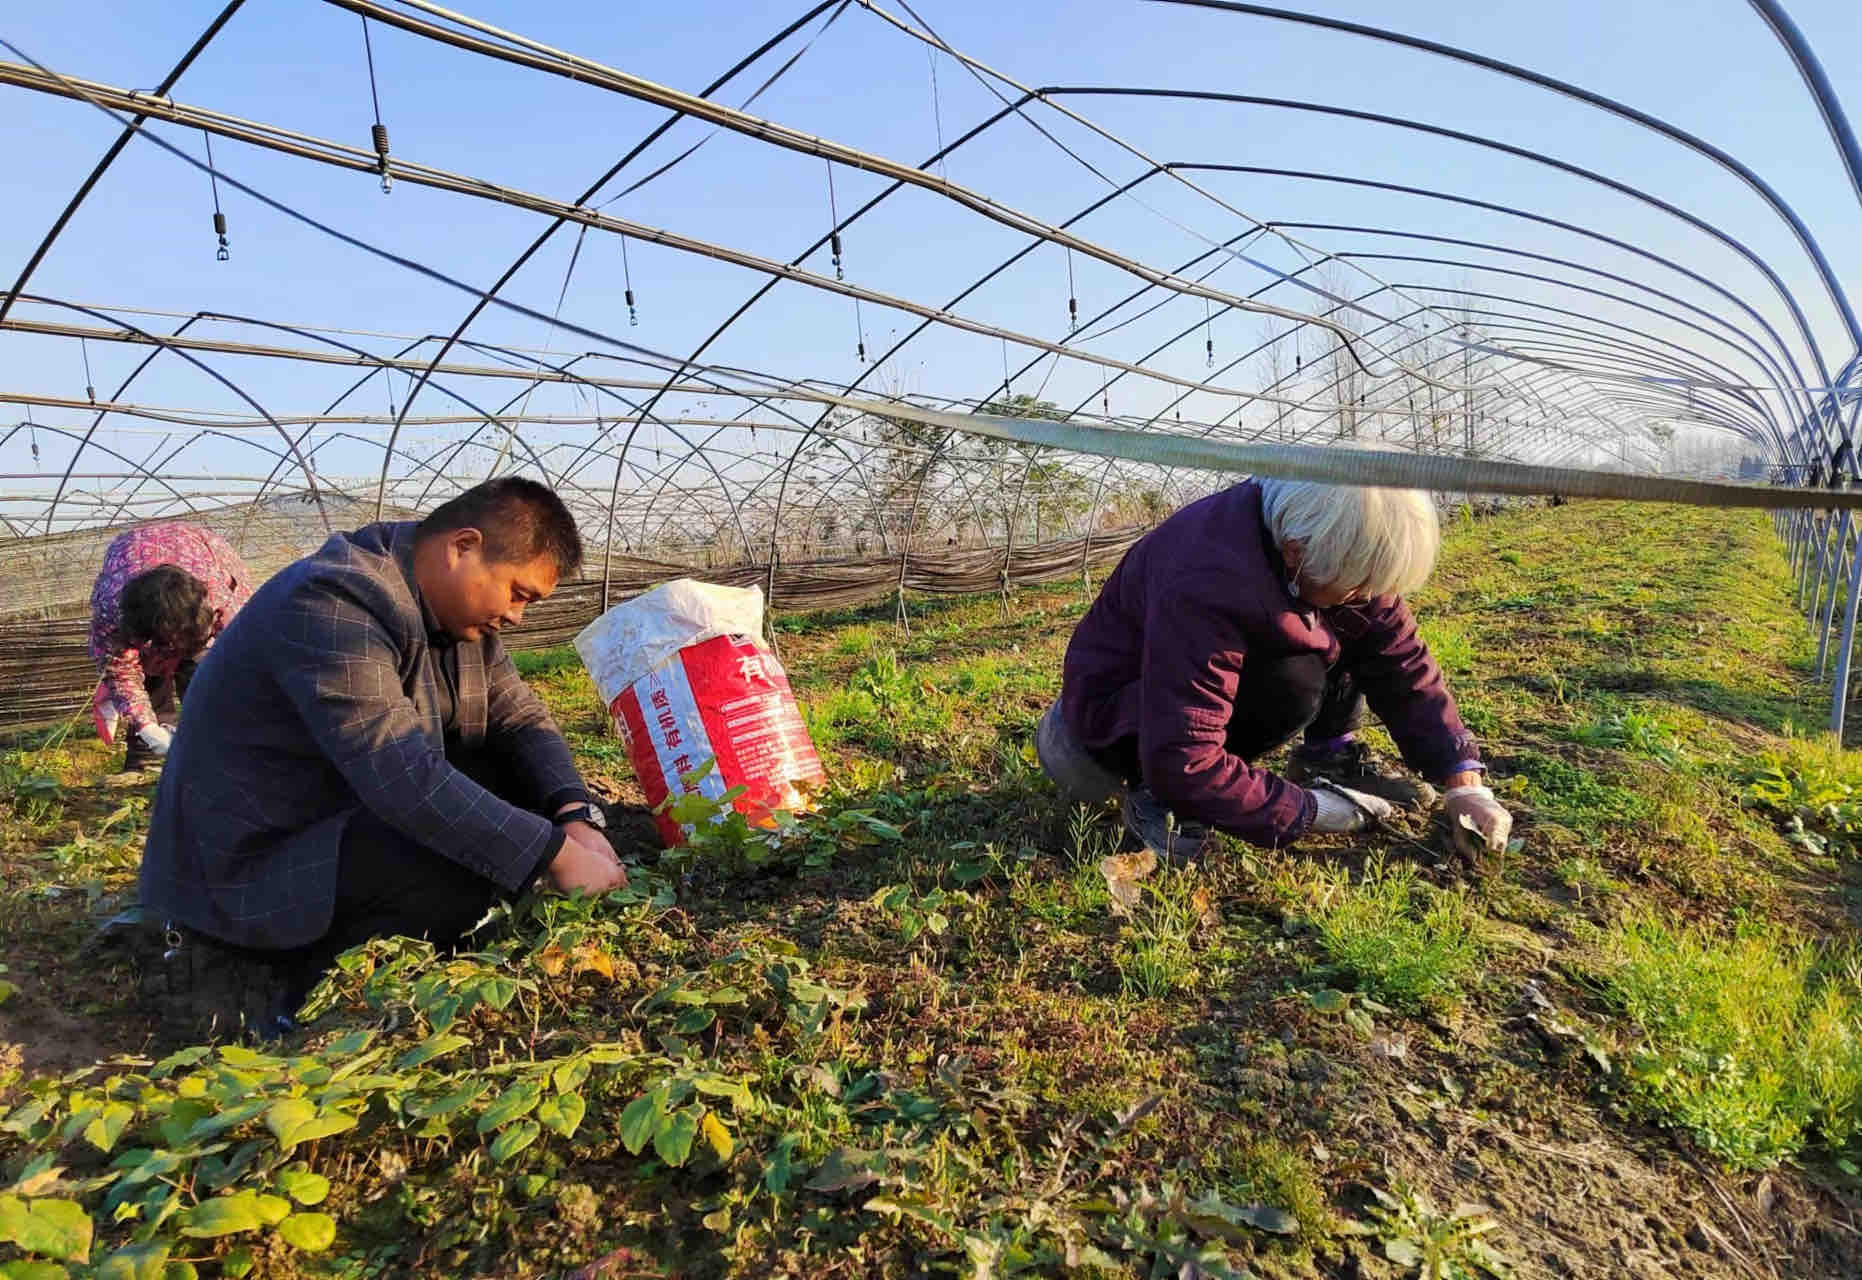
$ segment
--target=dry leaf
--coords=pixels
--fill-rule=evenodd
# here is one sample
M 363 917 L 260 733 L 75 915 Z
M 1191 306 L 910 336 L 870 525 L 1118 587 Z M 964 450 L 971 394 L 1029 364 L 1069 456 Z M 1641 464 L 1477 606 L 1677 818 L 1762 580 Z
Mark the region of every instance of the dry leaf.
M 552 977 L 559 976 L 563 971 L 567 962 L 567 953 L 559 946 L 553 944 L 534 957 L 538 967 L 547 975 Z
M 573 954 L 576 973 L 594 971 L 612 981 L 616 979 L 613 957 L 593 943 L 584 943 L 576 948 Z
M 1106 882 L 1111 899 L 1110 912 L 1115 917 L 1129 916 L 1140 899 L 1140 881 L 1154 872 L 1158 862 L 1157 856 L 1149 848 L 1132 853 L 1108 856 L 1100 861 L 1099 869 Z
M 1191 905 L 1200 928 L 1205 931 L 1212 932 L 1220 928 L 1221 917 L 1207 888 L 1199 886 L 1193 890 L 1191 897 Z

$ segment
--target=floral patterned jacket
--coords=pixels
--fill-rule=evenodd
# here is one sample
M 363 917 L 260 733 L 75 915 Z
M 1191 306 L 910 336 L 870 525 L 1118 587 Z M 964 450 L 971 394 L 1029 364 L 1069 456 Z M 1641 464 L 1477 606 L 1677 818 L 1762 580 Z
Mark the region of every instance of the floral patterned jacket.
M 158 722 L 145 684 L 148 678 L 172 675 L 182 662 L 197 658 L 198 654 L 151 648 L 141 650 L 128 644 L 121 632 L 121 599 L 125 584 L 141 573 L 164 564 L 175 565 L 206 584 L 208 608 L 215 614 L 215 635 L 249 598 L 254 586 L 251 573 L 234 549 L 219 535 L 203 527 L 177 521 L 133 528 L 117 537 L 109 547 L 92 592 L 89 649 L 102 677 L 92 700 L 99 731 L 106 741 L 114 741 L 117 718 L 127 721 L 130 734 Z

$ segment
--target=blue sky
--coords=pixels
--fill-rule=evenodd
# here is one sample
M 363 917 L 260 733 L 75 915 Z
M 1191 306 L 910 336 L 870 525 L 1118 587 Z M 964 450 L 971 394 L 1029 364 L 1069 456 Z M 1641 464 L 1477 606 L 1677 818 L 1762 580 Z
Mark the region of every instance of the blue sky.
M 1165 85 L 1321 100 L 1493 134 L 1640 183 L 1749 241 L 1791 285 L 1836 364 L 1852 347 L 1788 234 L 1741 185 L 1706 162 L 1577 104 L 1425 55 L 1263 19 L 1141 2 L 1011 5 L 929 0 L 917 9 L 953 45 L 1030 85 Z M 1661 115 L 1749 161 L 1800 211 L 1851 288 L 1862 298 L 1862 211 L 1787 57 L 1746 4 L 1640 0 L 1455 5 L 1334 0 L 1321 12 L 1405 30 L 1532 66 Z M 91 302 L 416 333 L 451 330 L 470 300 L 381 263 L 224 190 L 233 258 L 215 263 L 206 176 L 139 142 L 116 164 L 32 282 L 34 291 Z M 1302 168 L 1454 189 L 1596 226 L 1679 258 L 1745 296 L 1783 329 L 1785 314 L 1748 269 L 1692 231 L 1621 198 L 1527 164 L 1404 132 L 1252 107 L 1096 98 L 1069 101 L 1156 159 Z M 377 26 L 374 39 L 383 113 L 398 155 L 569 200 L 663 116 L 640 102 L 477 58 Z M 844 13 L 752 110 L 781 122 L 914 164 L 996 108 L 995 99 L 948 57 L 937 59 L 937 114 L 926 50 L 857 6 Z M 314 0 L 251 0 L 175 91 L 180 100 L 366 147 L 371 115 L 358 18 Z M 533 214 L 403 186 L 384 198 L 374 181 L 224 142 L 214 149 L 220 167 L 296 208 L 478 285 L 494 279 L 541 226 Z M 680 167 L 610 211 L 786 261 L 827 227 L 827 180 L 822 162 L 721 133 Z M 472 15 L 674 87 L 694 90 L 801 11 L 801 6 L 705 0 L 666 6 L 484 2 Z M 626 325 L 619 244 L 591 233 L 568 286 L 564 317 L 683 356 L 756 286 L 749 273 L 643 244 L 628 249 L 641 325 Z M 151 87 L 220 4 L 66 0 L 0 16 L 0 34 L 60 72 L 117 85 Z M 846 234 L 849 280 L 939 303 L 1026 241 L 922 192 L 904 192 Z M 1288 221 L 1391 225 L 1588 259 L 1656 279 L 1646 266 L 1547 229 L 1433 202 L 1275 178 L 1212 174 L 1198 181 L 1247 214 Z M 10 278 L 116 129 L 86 106 L 10 89 L 0 140 L 16 174 L 0 212 L 0 272 Z M 713 348 L 714 359 L 796 375 L 848 380 L 860 373 L 850 302 L 784 285 Z M 1063 221 L 1105 192 L 1104 184 L 1022 123 L 1009 121 L 953 154 L 948 177 L 1049 221 Z M 1081 235 L 1167 268 L 1242 229 L 1234 217 L 1166 180 L 1079 223 Z M 1065 337 L 1066 260 L 1050 246 L 965 302 L 965 314 L 1052 339 Z M 916 341 L 883 372 L 891 387 L 957 396 L 987 395 L 1001 375 L 1000 343 L 946 332 Z M 1789 8 L 1815 44 L 1850 111 L 1862 118 L 1862 8 L 1850 0 L 1795 0 Z M 0 386 L 57 395 L 82 392 L 78 352 L 67 342 L 0 336 Z M 219 366 L 274 412 L 321 410 L 349 378 L 270 362 L 229 361 Z M 200 373 L 171 361 L 136 383 L 143 403 L 232 408 L 238 401 Z M 512 286 L 511 298 L 553 311 L 575 237 L 563 233 Z M 519 317 L 489 314 L 472 333 L 486 340 L 581 351 L 590 345 Z M 1053 133 L 1121 182 L 1144 165 L 1048 112 Z M 1131 287 L 1112 267 L 1075 259 L 1075 289 L 1087 314 Z M 1481 288 L 1484 272 L 1380 262 L 1382 279 Z M 142 352 L 92 343 L 93 378 L 101 393 L 128 372 Z M 1096 398 L 1098 374 L 1081 366 L 1057 373 L 1044 389 L 1063 405 Z M 1186 303 L 1101 348 L 1129 359 L 1148 334 L 1195 317 Z M 1259 340 L 1261 321 L 1229 315 L 1211 327 L 1222 353 Z M 628 171 L 640 175 L 708 130 L 686 121 Z M 1411 253 L 1388 238 L 1307 231 L 1320 247 Z M 842 212 L 880 188 L 875 178 L 840 169 L 834 183 Z M 866 308 L 866 344 L 876 352 L 906 318 Z M 237 449 L 207 444 L 175 469 L 234 467 Z M 1202 371 L 1200 340 L 1156 360 L 1188 374 Z M 1240 292 L 1264 280 L 1231 263 L 1211 283 Z M 18 439 L 0 447 L 0 470 L 32 471 Z M 776 63 L 772 58 L 719 97 L 735 105 Z M 1155 393 L 1133 388 L 1114 412 L 1149 411 Z M 572 410 L 570 392 L 543 391 L 532 410 Z M 1611 311 L 1656 333 L 1680 333 L 1660 320 Z M 361 452 L 331 455 L 334 472 L 362 468 Z M 41 411 L 38 421 L 83 424 L 86 415 Z M 1290 269 L 1292 254 L 1268 247 L 1259 256 Z M 200 136 L 163 132 L 199 155 Z

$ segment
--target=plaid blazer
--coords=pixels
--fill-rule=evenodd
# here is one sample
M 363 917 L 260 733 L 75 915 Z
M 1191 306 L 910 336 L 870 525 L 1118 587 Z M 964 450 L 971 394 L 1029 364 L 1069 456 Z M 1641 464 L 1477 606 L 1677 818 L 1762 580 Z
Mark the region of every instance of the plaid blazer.
M 316 554 L 292 564 L 261 586 L 201 661 L 185 699 L 180 725 L 160 779 L 140 873 L 142 903 L 168 918 L 235 945 L 276 950 L 301 945 L 327 933 L 335 906 L 339 845 L 349 816 L 363 806 L 404 835 L 512 892 L 522 889 L 559 849 L 564 836 L 549 820 L 491 793 L 446 762 L 442 674 L 412 570 L 414 523 L 394 523 L 332 536 Z M 587 795 L 561 734 L 540 701 L 522 680 L 495 632 L 458 645 L 455 732 L 461 749 L 491 751 L 502 757 L 546 812 Z

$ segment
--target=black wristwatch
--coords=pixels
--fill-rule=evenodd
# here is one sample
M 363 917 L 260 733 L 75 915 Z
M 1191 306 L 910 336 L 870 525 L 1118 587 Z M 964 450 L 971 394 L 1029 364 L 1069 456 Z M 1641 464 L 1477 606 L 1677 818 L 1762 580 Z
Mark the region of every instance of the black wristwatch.
M 605 830 L 607 825 L 604 813 L 599 806 L 591 802 L 582 802 L 566 808 L 555 815 L 552 821 L 558 826 L 571 822 L 584 822 L 600 830 Z

